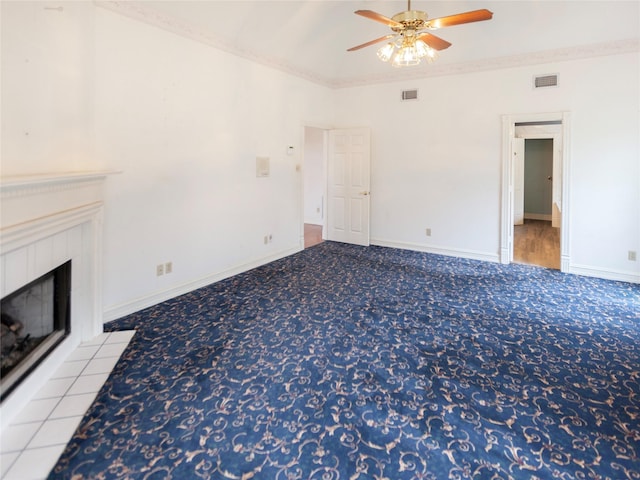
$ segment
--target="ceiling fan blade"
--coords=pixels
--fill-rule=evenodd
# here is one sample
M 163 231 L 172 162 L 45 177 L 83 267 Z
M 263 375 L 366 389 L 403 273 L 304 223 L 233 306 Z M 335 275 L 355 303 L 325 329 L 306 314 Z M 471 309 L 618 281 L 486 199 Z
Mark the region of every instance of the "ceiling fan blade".
M 347 51 L 354 51 L 381 42 L 385 40 L 390 39 L 396 36 L 395 34 L 390 34 L 376 39 L 357 46 L 348 49 Z
M 383 15 L 373 11 L 369 10 L 358 10 L 354 12 L 354 13 L 384 24 L 390 27 L 404 27 L 401 23 L 395 21 Z
M 427 45 L 436 50 L 443 50 L 451 46 L 451 43 L 441 38 L 436 36 L 429 33 L 422 33 L 418 35 L 418 39 L 426 43 Z
M 485 9 L 479 9 L 481 10 L 476 10 L 428 20 L 425 26 L 427 28 L 433 29 L 480 21 L 492 19 L 493 13 Z

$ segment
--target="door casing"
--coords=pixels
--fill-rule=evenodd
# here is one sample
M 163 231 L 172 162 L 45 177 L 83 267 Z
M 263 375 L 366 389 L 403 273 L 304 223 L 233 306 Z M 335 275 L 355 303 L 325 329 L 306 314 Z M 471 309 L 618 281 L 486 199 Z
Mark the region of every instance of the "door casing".
M 554 186 L 554 198 L 560 198 L 559 212 L 555 213 L 561 226 L 560 237 L 560 263 L 562 272 L 568 272 L 570 268 L 570 197 L 569 193 L 570 177 L 570 112 L 558 112 L 554 113 L 511 115 L 502 115 L 502 168 L 501 213 L 500 258 L 501 263 L 510 263 L 513 259 L 514 229 L 513 225 L 514 213 L 514 167 L 512 146 L 514 142 L 517 123 L 534 122 L 561 122 L 561 131 L 560 138 L 553 135 L 547 135 L 543 138 L 554 138 L 554 145 L 561 141 L 561 162 L 554 162 L 554 166 L 561 169 L 561 182 Z M 537 138 L 532 135 L 525 138 Z M 555 170 L 553 177 L 557 178 Z M 554 155 L 556 150 L 554 146 Z

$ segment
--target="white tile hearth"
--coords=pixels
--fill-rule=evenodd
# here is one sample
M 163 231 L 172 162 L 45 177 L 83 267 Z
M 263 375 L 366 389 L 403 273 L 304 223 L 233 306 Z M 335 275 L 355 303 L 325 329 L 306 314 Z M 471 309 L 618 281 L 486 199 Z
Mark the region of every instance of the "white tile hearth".
M 136 331 L 132 331 L 104 333 L 80 345 L 67 359 L 43 387 L 4 430 L 0 439 L 0 480 L 39 480 L 47 477 L 113 368 Z

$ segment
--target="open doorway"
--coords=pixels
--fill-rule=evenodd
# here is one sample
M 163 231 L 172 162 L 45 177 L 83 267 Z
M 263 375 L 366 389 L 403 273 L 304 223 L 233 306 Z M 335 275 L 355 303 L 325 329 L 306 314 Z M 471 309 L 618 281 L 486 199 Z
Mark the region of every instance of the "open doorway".
M 570 263 L 568 235 L 569 229 L 569 146 L 565 139 L 569 139 L 569 112 L 503 116 L 503 165 L 501 238 L 500 259 L 502 263 L 528 263 L 568 271 Z M 529 174 L 525 184 L 525 142 L 529 143 L 529 150 L 543 150 L 536 153 L 546 158 L 536 160 L 535 152 L 527 169 Z M 538 199 L 529 200 L 525 209 L 525 193 L 531 194 Z M 550 151 L 553 160 L 547 159 Z
M 321 128 L 304 126 L 304 182 L 303 186 L 304 224 L 304 248 L 308 248 L 322 242 L 325 216 L 324 207 L 326 156 L 326 130 Z
M 514 216 L 514 262 L 540 266 L 560 270 L 560 222 L 553 222 L 553 196 L 554 138 L 524 138 L 524 164 L 522 169 L 518 169 L 513 173 L 522 175 L 522 179 L 513 180 L 517 184 L 521 184 L 523 188 L 516 193 L 522 195 L 521 199 L 513 200 L 522 207 L 522 212 Z
M 312 246 L 323 240 L 337 241 L 357 245 L 368 246 L 370 241 L 370 155 L 371 133 L 369 127 L 356 127 L 339 129 L 305 126 L 304 131 L 303 220 L 304 231 L 309 235 L 304 235 L 305 248 Z

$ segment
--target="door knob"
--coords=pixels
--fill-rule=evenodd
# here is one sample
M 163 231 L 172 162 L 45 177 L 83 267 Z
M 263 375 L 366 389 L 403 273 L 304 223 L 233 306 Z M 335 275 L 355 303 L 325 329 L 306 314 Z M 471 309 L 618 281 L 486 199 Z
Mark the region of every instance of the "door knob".
M 366 196 L 370 194 L 370 192 L 368 191 L 363 191 L 361 192 L 360 193 L 360 194 Z

